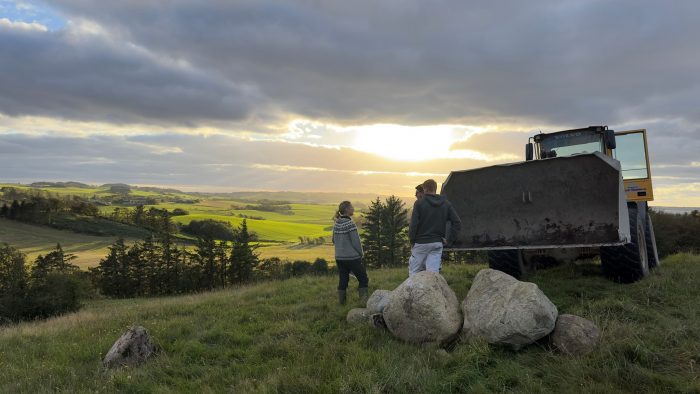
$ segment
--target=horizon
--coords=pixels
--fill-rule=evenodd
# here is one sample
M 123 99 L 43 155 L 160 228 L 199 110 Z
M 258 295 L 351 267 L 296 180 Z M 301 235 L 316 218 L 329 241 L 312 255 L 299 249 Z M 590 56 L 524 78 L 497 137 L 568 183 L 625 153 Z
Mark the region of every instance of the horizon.
M 368 192 L 312 191 L 314 190 L 268 190 L 252 189 L 230 190 L 186 190 L 197 188 L 194 186 L 183 186 L 182 188 L 175 185 L 141 184 L 132 184 L 121 182 L 84 182 L 69 180 L 38 180 L 22 182 L 11 182 L 0 179 L 0 185 L 7 184 L 16 184 L 22 186 L 29 186 L 34 183 L 40 183 L 44 182 L 55 183 L 61 182 L 65 183 L 70 182 L 82 183 L 89 186 L 98 187 L 107 184 L 119 183 L 128 185 L 134 187 L 149 187 L 163 189 L 173 189 L 185 193 L 213 194 L 258 193 L 297 193 L 301 194 L 305 193 L 324 194 L 343 194 L 352 196 L 355 195 L 372 195 L 385 198 L 393 195 L 403 200 L 410 200 L 416 197 L 412 195 L 379 194 Z M 696 209 L 700 210 L 700 206 L 679 206 L 655 204 L 652 200 L 648 206 L 655 208 L 682 209 L 690 211 Z
M 78 179 L 85 184 L 96 179 L 142 185 L 176 185 L 181 188 L 240 191 L 317 191 L 352 192 L 363 189 L 382 195 L 412 196 L 415 185 L 430 177 L 441 184 L 450 172 L 524 160 L 524 145 L 533 134 L 604 124 L 616 131 L 647 128 L 655 204 L 663 206 L 700 206 L 700 114 L 697 107 L 700 27 L 693 18 L 700 10 L 698 2 L 569 2 L 556 4 L 546 1 L 472 4 L 407 2 L 401 5 L 371 2 L 338 3 L 210 0 L 197 2 L 180 0 L 164 5 L 156 1 L 96 3 L 82 0 L 0 0 L 0 86 L 0 161 L 6 180 Z

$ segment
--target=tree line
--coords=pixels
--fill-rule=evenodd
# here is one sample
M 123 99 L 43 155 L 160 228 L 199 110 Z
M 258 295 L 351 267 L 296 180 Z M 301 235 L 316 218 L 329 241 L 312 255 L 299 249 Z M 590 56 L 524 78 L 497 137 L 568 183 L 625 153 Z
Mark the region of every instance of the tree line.
M 77 310 L 80 306 L 80 301 L 89 291 L 86 279 L 86 274 L 70 262 L 75 256 L 64 252 L 59 243 L 56 249 L 44 256 L 38 256 L 31 267 L 27 266 L 25 256 L 20 252 L 5 243 L 0 243 L 0 323 L 41 318 Z
M 190 251 L 174 243 L 170 234 L 166 232 L 147 238 L 128 247 L 120 238 L 109 249 L 108 255 L 102 259 L 97 267 L 90 269 L 95 285 L 102 295 L 118 298 L 188 293 L 250 282 L 253 272 L 259 263 L 259 259 L 251 242 L 252 237 L 244 220 L 232 241 L 218 241 L 210 237 L 198 238 L 194 250 Z
M 652 209 L 650 212 L 655 233 L 659 257 L 681 252 L 696 253 L 700 253 L 700 211 L 696 210 L 683 214 L 666 213 Z

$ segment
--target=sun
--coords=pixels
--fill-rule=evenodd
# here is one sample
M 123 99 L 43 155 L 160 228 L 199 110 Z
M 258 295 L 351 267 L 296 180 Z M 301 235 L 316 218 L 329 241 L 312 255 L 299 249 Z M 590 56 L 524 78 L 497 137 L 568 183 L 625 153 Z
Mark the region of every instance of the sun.
M 450 146 L 459 138 L 463 136 L 462 132 L 456 132 L 453 126 L 447 125 L 415 126 L 415 127 L 390 124 L 377 124 L 354 128 L 355 136 L 353 147 L 358 150 L 376 154 L 389 159 L 404 161 L 423 161 L 450 157 Z

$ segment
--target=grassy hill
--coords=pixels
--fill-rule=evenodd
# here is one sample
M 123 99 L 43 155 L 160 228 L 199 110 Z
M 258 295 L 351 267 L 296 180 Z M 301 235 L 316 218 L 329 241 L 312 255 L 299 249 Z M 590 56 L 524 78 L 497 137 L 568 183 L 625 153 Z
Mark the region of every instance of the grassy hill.
M 366 326 L 349 326 L 343 321 L 352 304 L 341 308 L 335 304 L 335 277 L 305 277 L 190 296 L 148 299 L 102 300 L 90 302 L 83 311 L 46 321 L 21 324 L 0 329 L 0 392 L 309 392 L 401 392 L 700 392 L 700 331 L 700 256 L 676 255 L 664 260 L 661 267 L 645 280 L 631 285 L 614 284 L 600 277 L 598 264 L 566 265 L 538 273 L 533 279 L 558 307 L 560 312 L 580 315 L 596 322 L 602 330 L 602 342 L 596 351 L 584 357 L 568 357 L 553 351 L 545 341 L 516 353 L 480 342 L 462 342 L 448 354 L 398 341 L 389 334 Z M 100 369 L 100 361 L 115 340 L 132 324 L 147 326 L 161 350 L 159 355 L 141 367 L 109 372 Z M 477 271 L 485 266 L 446 266 L 443 274 L 460 299 L 464 298 Z M 394 289 L 406 276 L 406 268 L 370 271 L 370 288 Z

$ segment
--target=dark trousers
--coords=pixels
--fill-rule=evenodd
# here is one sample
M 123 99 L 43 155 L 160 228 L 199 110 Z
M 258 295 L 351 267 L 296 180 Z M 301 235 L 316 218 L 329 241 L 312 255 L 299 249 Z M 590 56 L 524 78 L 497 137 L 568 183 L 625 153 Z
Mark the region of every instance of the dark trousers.
M 357 259 L 351 260 L 336 260 L 339 276 L 338 290 L 346 290 L 349 282 L 349 275 L 351 271 L 355 275 L 359 282 L 359 288 L 368 288 L 368 277 L 361 258 Z

